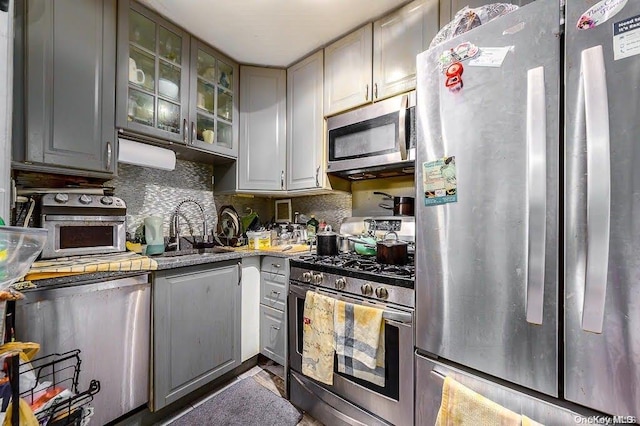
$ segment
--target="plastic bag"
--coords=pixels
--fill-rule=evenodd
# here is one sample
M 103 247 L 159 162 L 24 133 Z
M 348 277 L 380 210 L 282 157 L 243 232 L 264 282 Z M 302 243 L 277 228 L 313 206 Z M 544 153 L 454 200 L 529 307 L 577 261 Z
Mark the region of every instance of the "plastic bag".
M 431 42 L 429 48 L 431 48 L 490 21 L 518 9 L 517 5 L 502 3 L 495 3 L 475 8 L 470 8 L 466 6 L 455 14 L 454 19 L 440 30 Z

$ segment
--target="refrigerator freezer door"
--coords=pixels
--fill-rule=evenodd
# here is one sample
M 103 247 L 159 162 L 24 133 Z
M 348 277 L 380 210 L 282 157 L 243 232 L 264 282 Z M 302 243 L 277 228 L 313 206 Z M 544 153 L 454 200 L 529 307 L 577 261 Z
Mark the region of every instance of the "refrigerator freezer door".
M 560 46 L 559 25 L 559 8 L 557 0 L 540 0 L 418 55 L 418 99 L 419 143 L 417 148 L 416 177 L 417 186 L 416 211 L 417 248 L 416 261 L 417 322 L 416 343 L 420 349 L 451 361 L 554 396 L 558 394 L 558 306 L 558 198 Z M 457 93 L 445 87 L 445 77 L 439 67 L 439 56 L 464 42 L 473 43 L 488 57 L 491 48 L 507 47 L 506 56 L 500 66 L 481 68 L 463 60 L 462 87 Z M 454 156 L 457 173 L 457 202 L 425 207 L 424 163 Z
M 620 32 L 618 23 L 635 20 L 640 23 L 640 1 L 630 1 L 606 23 L 584 30 L 577 30 L 576 25 L 583 13 L 598 1 L 568 0 L 566 4 L 566 63 L 565 242 L 565 398 L 612 415 L 640 417 L 640 278 L 640 147 L 638 140 L 640 129 L 640 31 L 628 25 L 629 31 Z M 621 59 L 615 60 L 614 44 Z

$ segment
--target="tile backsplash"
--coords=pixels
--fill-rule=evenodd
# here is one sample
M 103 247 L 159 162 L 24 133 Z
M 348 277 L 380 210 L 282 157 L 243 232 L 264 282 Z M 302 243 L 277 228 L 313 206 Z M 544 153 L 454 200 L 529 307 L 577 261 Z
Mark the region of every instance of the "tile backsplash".
M 261 222 L 265 224 L 274 218 L 274 197 L 256 197 L 236 195 L 214 195 L 212 191 L 212 183 L 213 166 L 177 159 L 176 168 L 173 172 L 124 164 L 119 164 L 118 172 L 119 176 L 105 184 L 115 188 L 115 195 L 123 199 L 127 205 L 127 232 L 134 233 L 147 216 L 162 215 L 164 219 L 163 234 L 169 237 L 171 220 L 178 203 L 187 198 L 195 199 L 203 205 L 207 219 L 209 230 L 215 229 L 217 223 L 218 209 L 226 205 L 232 205 L 241 217 L 249 213 L 249 208 L 258 214 Z M 336 193 L 332 194 L 296 197 L 292 198 L 292 210 L 308 216 L 313 214 L 319 220 L 323 219 L 337 231 L 343 218 L 351 216 L 352 198 L 350 193 Z M 199 208 L 190 202 L 181 207 L 181 235 L 201 235 L 202 221 Z
M 214 229 L 217 215 L 212 189 L 211 181 L 213 170 L 212 166 L 188 161 L 178 160 L 174 171 L 167 171 L 124 164 L 119 164 L 118 171 L 119 176 L 105 184 L 115 187 L 115 195 L 123 199 L 127 205 L 127 232 L 133 233 L 142 224 L 145 217 L 159 215 L 163 216 L 164 220 L 163 232 L 165 236 L 169 236 L 170 224 L 175 209 L 181 201 L 189 198 L 194 199 L 201 203 L 204 209 L 209 229 Z M 202 235 L 202 220 L 199 208 L 194 203 L 187 203 L 181 209 L 181 227 L 180 231 L 182 235 L 189 235 L 192 229 L 194 235 Z

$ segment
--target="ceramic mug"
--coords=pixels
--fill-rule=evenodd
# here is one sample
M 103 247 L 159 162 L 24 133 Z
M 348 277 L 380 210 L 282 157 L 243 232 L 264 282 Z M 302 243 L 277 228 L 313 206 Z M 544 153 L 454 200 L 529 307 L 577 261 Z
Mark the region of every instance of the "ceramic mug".
M 202 134 L 204 141 L 204 142 L 212 144 L 214 141 L 214 131 L 212 130 L 204 130 L 202 133 Z
M 129 58 L 129 80 L 141 85 L 144 84 L 145 80 L 145 76 L 144 72 L 140 69 L 137 68 L 137 64 L 133 58 Z

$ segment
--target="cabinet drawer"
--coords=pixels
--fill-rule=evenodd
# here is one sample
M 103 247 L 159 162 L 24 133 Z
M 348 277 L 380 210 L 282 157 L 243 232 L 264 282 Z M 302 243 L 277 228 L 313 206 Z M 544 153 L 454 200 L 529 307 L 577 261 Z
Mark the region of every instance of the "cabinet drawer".
M 260 341 L 261 353 L 279 364 L 284 365 L 285 361 L 285 336 L 286 334 L 284 316 L 284 312 L 260 305 Z
M 260 292 L 261 294 L 260 303 L 272 308 L 284 311 L 286 302 L 286 279 L 284 275 L 279 275 L 263 272 L 261 274 L 261 288 Z
M 265 256 L 262 258 L 261 271 L 266 272 L 273 274 L 286 275 L 287 263 L 287 259 L 278 257 L 269 256 Z

